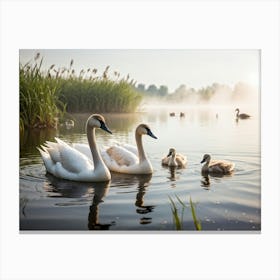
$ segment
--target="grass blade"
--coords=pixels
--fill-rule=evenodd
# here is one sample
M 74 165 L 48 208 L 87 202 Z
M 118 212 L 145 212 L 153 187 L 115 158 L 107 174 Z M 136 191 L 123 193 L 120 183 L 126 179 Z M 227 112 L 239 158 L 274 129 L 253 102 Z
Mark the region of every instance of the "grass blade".
M 199 220 L 197 219 L 195 209 L 194 202 L 193 204 L 192 200 L 190 196 L 190 203 L 192 215 L 195 227 L 197 228 L 195 229 L 200 231 L 202 228 L 201 229 L 201 224 Z

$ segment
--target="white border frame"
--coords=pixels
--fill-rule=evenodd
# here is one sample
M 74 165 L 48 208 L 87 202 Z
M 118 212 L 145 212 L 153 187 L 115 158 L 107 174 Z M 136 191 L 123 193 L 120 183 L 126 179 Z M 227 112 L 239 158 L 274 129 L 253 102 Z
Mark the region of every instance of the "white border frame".
M 107 1 L 13 1 L 1 1 L 1 119 L 1 147 L 0 158 L 1 162 L 0 225 L 1 232 L 0 241 L 0 273 L 1 279 L 163 279 L 279 279 L 279 220 L 279 101 L 279 2 L 275 0 L 241 1 Z M 18 50 L 24 48 L 127 48 L 242 49 L 261 49 L 262 59 L 261 111 L 262 115 L 262 234 L 182 234 L 178 235 L 158 234 L 118 234 L 114 235 L 92 234 L 20 234 L 18 226 L 18 106 Z

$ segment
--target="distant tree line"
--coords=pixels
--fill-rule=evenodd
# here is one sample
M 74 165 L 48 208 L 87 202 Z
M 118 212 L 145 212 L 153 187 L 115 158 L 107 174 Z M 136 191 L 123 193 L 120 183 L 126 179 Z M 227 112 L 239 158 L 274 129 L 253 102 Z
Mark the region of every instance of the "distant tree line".
M 143 95 L 143 97 L 149 99 L 158 98 L 162 101 L 171 102 L 204 103 L 212 101 L 219 103 L 223 103 L 245 99 L 257 90 L 247 84 L 242 82 L 238 82 L 240 83 L 235 84 L 233 88 L 227 85 L 217 83 L 213 83 L 212 85 L 196 89 L 187 86 L 183 84 L 178 87 L 174 92 L 169 92 L 168 87 L 164 85 L 158 87 L 154 84 L 147 86 L 141 83 L 137 85 L 134 85 L 136 91 Z
M 135 88 L 137 91 L 147 97 L 165 97 L 167 96 L 169 92 L 168 91 L 168 87 L 164 85 L 162 85 L 158 87 L 155 85 L 154 84 L 150 85 L 146 88 L 145 84 L 140 83 Z

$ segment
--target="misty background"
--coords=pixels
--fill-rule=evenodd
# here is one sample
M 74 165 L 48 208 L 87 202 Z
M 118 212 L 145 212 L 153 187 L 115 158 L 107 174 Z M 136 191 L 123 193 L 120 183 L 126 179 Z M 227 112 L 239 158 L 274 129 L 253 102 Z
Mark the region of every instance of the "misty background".
M 42 58 L 41 70 L 47 74 L 53 66 L 53 75 L 66 75 L 69 64 L 73 75 L 81 80 L 92 79 L 92 72 L 97 79 L 106 79 L 117 82 L 124 81 L 130 84 L 133 89 L 143 97 L 138 110 L 142 111 L 146 108 L 162 105 L 166 106 L 207 105 L 227 105 L 257 112 L 259 108 L 260 94 L 260 50 L 184 50 L 180 49 L 166 50 L 150 50 L 146 49 L 140 50 L 135 49 L 131 50 L 122 49 L 118 50 L 111 49 L 95 50 L 79 49 L 75 50 L 67 49 L 20 49 L 19 54 L 19 61 L 22 66 L 31 62 L 38 52 Z M 77 101 L 71 99 L 68 104 L 72 103 Z
M 156 101 L 164 103 L 176 103 L 194 105 L 204 104 L 223 105 L 233 103 L 239 104 L 243 104 L 254 100 L 254 98 L 256 102 L 258 99 L 258 89 L 255 87 L 250 85 L 243 82 L 239 82 L 232 87 L 224 84 L 214 83 L 211 85 L 197 89 L 191 87 L 184 84 L 180 85 L 174 92 L 169 92 L 168 87 L 163 85 L 158 87 L 154 84 L 147 86 L 143 84 L 139 84 L 135 86 L 136 90 L 144 95 L 146 102 L 150 101 L 151 102 Z

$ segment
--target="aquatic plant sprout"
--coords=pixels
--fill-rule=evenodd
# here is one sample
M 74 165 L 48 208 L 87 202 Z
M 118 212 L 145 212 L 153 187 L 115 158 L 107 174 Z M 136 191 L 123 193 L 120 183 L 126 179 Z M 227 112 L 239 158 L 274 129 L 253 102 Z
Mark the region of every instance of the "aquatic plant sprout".
M 184 214 L 185 208 L 187 208 L 189 206 L 180 199 L 176 194 L 175 196 L 176 198 L 179 203 L 182 207 L 181 212 L 181 216 L 179 216 L 179 213 L 178 208 L 176 204 L 173 199 L 169 196 L 170 203 L 173 220 L 176 230 L 183 230 L 183 226 Z M 202 229 L 201 224 L 196 215 L 195 205 L 192 201 L 191 197 L 190 196 L 189 203 L 191 209 L 192 217 L 196 230 L 200 231 Z

